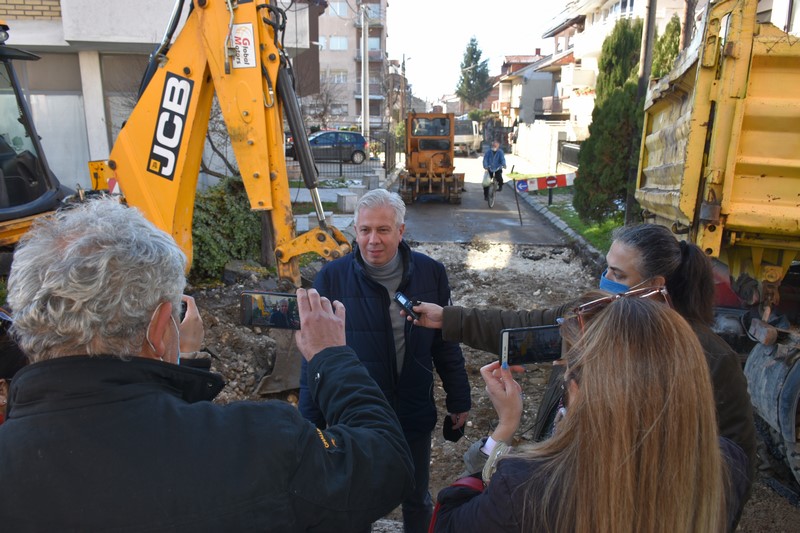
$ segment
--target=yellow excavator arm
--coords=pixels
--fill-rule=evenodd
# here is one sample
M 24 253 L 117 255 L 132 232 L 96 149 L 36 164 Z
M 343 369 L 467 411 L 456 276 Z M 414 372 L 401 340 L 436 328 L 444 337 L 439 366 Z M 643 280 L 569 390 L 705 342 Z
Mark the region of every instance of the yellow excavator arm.
M 297 100 L 279 39 L 286 18 L 280 9 L 266 4 L 241 0 L 195 0 L 184 26 L 171 45 L 167 36 L 160 50 L 153 54 L 145 88 L 115 143 L 107 162 L 93 162 L 90 170 L 97 181 L 119 188 L 127 204 L 140 209 L 147 218 L 172 235 L 191 261 L 192 255 L 192 222 L 196 187 L 213 99 L 216 94 L 252 210 L 269 211 L 279 278 L 299 287 L 300 279 L 297 257 L 303 253 L 314 252 L 329 260 L 350 252 L 348 239 L 335 228 L 327 226 L 317 189 L 317 175 L 309 147 L 298 146 L 303 176 L 317 211 L 319 226 L 296 238 L 285 159 L 283 125 L 284 109 L 289 109 L 288 122 L 295 140 L 307 143 Z M 172 19 L 181 15 L 177 5 Z

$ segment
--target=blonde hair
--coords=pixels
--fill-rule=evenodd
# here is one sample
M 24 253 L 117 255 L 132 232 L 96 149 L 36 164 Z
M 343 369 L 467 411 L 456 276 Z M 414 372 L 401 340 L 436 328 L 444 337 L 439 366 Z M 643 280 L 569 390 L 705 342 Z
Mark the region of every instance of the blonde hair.
M 528 482 L 526 521 L 544 530 L 610 533 L 651 532 L 722 531 L 725 526 L 723 471 L 710 377 L 703 352 L 694 332 L 680 315 L 663 304 L 641 298 L 621 298 L 596 315 L 581 336 L 576 336 L 576 320 L 567 320 L 562 327 L 565 340 L 573 346 L 568 353 L 565 387 L 573 380 L 578 384 L 578 394 L 568 402 L 567 414 L 553 437 L 532 447 L 528 455 L 542 464 L 536 476 Z

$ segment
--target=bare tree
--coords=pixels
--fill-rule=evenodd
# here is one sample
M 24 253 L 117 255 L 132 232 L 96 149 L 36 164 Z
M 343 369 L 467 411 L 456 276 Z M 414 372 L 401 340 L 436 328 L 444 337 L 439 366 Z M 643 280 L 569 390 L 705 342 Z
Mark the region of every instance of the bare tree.
M 344 103 L 342 86 L 343 85 L 324 75 L 320 80 L 320 88 L 319 92 L 306 98 L 307 105 L 305 107 L 306 120 L 315 122 L 323 129 L 327 129 L 335 114 L 334 107 L 338 104 Z

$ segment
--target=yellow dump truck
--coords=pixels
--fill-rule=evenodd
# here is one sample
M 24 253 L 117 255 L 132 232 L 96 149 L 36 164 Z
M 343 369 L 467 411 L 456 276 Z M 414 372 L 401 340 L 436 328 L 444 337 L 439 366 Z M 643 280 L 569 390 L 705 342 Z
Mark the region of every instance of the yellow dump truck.
M 636 196 L 648 221 L 671 227 L 677 238 L 691 240 L 715 260 L 717 272 L 718 327 L 739 321 L 746 360 L 745 371 L 755 412 L 767 425 L 774 447 L 781 451 L 795 478 L 800 482 L 800 459 L 798 401 L 800 394 L 800 336 L 797 329 L 800 310 L 800 96 L 800 42 L 797 37 L 756 20 L 757 0 L 720 0 L 710 4 L 703 24 L 689 48 L 677 58 L 675 68 L 651 87 L 647 96 Z
M 455 173 L 454 158 L 455 142 L 454 144 L 455 122 L 453 113 L 412 113 L 406 116 L 405 168 L 398 176 L 398 191 L 406 204 L 412 204 L 420 195 L 435 195 L 452 204 L 460 204 L 464 178 L 464 173 Z

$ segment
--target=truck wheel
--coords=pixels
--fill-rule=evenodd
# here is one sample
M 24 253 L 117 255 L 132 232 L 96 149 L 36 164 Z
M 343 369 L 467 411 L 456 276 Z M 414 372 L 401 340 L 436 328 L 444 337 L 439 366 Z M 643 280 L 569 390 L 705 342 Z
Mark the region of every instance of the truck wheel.
M 791 500 L 797 501 L 800 496 L 797 492 L 797 484 L 800 480 L 800 466 L 798 459 L 800 450 L 798 444 L 786 442 L 777 431 L 772 428 L 765 420 L 756 414 L 754 418 L 757 436 L 757 468 L 765 480 L 771 480 L 767 485 Z
M 365 152 L 358 151 L 354 151 L 351 157 L 351 160 L 353 164 L 361 164 L 365 161 L 366 157 L 364 153 Z

